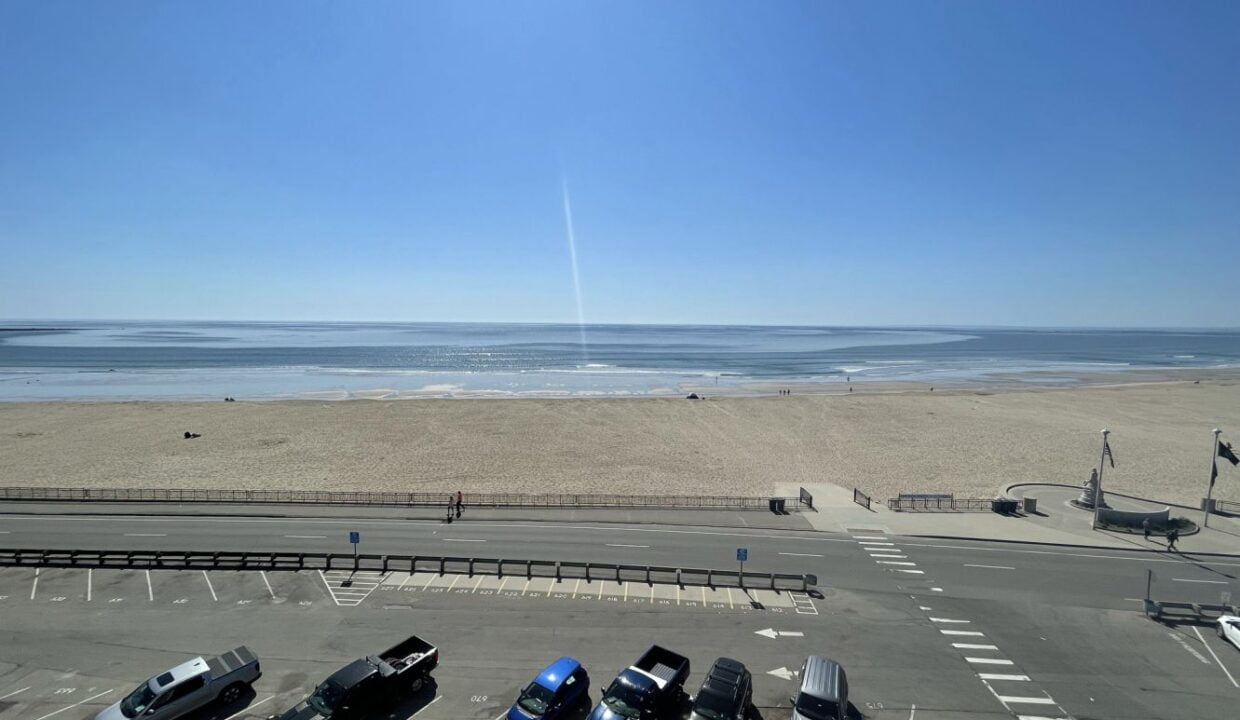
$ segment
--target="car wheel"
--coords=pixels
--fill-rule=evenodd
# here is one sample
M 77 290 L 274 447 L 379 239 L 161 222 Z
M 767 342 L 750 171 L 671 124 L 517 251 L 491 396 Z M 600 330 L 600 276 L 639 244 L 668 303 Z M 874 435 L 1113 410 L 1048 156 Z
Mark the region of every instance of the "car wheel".
M 1216 631 L 1217 635 L 1221 638 L 1226 639 L 1225 631 L 1223 626 L 1221 623 L 1216 626 Z
M 425 678 L 421 676 L 416 676 L 412 681 L 410 685 L 410 689 L 411 693 L 417 693 L 422 690 L 425 684 Z
M 235 683 L 226 687 L 220 694 L 218 698 L 222 703 L 227 705 L 236 702 L 240 697 L 244 689 L 244 685 L 240 683 Z

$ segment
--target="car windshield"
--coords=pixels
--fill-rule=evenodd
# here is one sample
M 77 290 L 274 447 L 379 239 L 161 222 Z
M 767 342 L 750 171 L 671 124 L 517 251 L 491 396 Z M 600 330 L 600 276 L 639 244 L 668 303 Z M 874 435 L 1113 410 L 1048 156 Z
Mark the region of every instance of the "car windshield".
M 609 688 L 602 702 L 613 712 L 626 718 L 640 718 L 641 696 L 632 689 L 624 685 L 616 684 Z
M 724 720 L 730 717 L 733 711 L 732 704 L 729 699 L 716 693 L 703 691 L 699 693 L 694 703 L 693 712 L 700 716 L 709 720 Z
M 554 692 L 537 683 L 532 683 L 522 692 L 517 704 L 523 709 L 535 715 L 540 715 L 544 713 L 554 698 Z
M 330 717 L 338 706 L 344 694 L 342 687 L 330 682 L 326 682 L 318 686 L 307 702 L 316 712 L 325 717 Z
M 150 689 L 148 682 L 144 682 L 120 702 L 120 708 L 123 714 L 129 718 L 134 718 L 143 713 L 150 705 L 152 701 L 156 698 L 156 694 Z
M 838 707 L 836 703 L 818 698 L 804 693 L 800 693 L 795 704 L 796 711 L 811 720 L 830 720 L 838 715 Z

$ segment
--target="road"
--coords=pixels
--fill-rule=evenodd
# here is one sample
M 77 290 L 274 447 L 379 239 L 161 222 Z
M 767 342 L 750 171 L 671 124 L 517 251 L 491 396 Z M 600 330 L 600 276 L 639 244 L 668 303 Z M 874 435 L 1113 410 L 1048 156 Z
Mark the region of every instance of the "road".
M 593 671 L 595 688 L 655 640 L 687 653 L 699 675 L 718 654 L 735 656 L 753 668 L 762 717 L 786 717 L 792 674 L 807 654 L 831 654 L 848 668 L 857 714 L 874 718 L 1232 718 L 1240 698 L 1240 653 L 1213 636 L 1210 625 L 1158 624 L 1139 613 L 1148 570 L 1154 571 L 1153 595 L 1167 599 L 1217 602 L 1222 591 L 1240 596 L 1240 559 L 911 538 L 769 530 L 480 521 L 451 524 L 387 520 L 0 515 L 0 546 L 30 548 L 292 550 L 349 552 L 348 530 L 361 531 L 363 552 L 441 554 L 732 568 L 737 547 L 749 548 L 748 570 L 815 573 L 822 595 L 775 594 L 746 596 L 694 588 L 569 582 L 560 586 L 425 574 L 346 578 L 304 573 L 225 573 L 1 569 L 0 718 L 85 717 L 111 694 L 68 708 L 89 687 L 117 691 L 187 654 L 218 652 L 222 644 L 247 642 L 268 659 L 253 710 L 238 709 L 239 717 L 265 717 L 349 658 L 374 650 L 413 627 L 443 647 L 444 661 L 434 705 L 406 708 L 427 720 L 496 717 L 524 681 L 560 653 L 576 655 Z M 52 678 L 71 673 L 72 685 Z

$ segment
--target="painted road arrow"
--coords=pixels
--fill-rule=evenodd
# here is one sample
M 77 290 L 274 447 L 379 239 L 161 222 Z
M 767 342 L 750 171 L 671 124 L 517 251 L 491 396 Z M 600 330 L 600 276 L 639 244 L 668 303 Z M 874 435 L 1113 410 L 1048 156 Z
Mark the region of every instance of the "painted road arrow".
M 803 637 L 805 633 L 796 631 L 779 631 L 770 628 L 756 631 L 754 633 L 773 639 L 777 637 Z
M 785 667 L 781 667 L 767 672 L 769 674 L 778 677 L 784 680 L 790 680 L 797 675 Z

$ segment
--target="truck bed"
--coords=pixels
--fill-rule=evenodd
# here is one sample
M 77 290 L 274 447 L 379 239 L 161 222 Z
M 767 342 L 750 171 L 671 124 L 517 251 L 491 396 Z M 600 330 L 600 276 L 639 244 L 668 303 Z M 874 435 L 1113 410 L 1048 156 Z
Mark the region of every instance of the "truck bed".
M 689 660 L 685 657 L 654 644 L 632 667 L 636 670 L 646 675 L 655 681 L 661 690 L 669 685 L 681 684 L 688 674 Z
M 218 679 L 234 672 L 248 665 L 257 663 L 258 659 L 248 647 L 241 646 L 233 650 L 206 660 L 212 679 Z
M 437 651 L 436 647 L 416 635 L 412 635 L 405 640 L 395 646 L 384 651 L 377 656 L 378 660 L 392 668 L 394 672 L 400 673 L 418 664 L 430 656 L 437 656 Z

